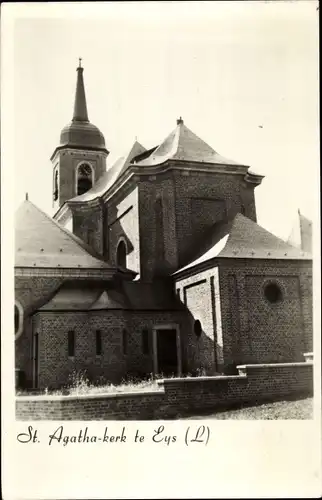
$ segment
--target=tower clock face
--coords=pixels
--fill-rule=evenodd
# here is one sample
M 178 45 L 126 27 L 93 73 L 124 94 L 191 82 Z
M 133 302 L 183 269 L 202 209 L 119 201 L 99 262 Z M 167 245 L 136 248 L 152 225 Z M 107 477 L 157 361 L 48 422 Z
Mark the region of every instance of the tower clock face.
M 78 171 L 79 175 L 83 177 L 91 177 L 92 171 L 90 165 L 86 164 L 83 164 L 79 166 Z

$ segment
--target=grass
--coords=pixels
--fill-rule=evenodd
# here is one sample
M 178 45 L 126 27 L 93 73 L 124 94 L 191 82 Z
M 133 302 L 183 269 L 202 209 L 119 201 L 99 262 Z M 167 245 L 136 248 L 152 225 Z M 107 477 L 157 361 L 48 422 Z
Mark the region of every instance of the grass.
M 225 411 L 218 411 L 209 415 L 187 417 L 189 419 L 204 419 L 227 420 L 285 420 L 293 419 L 294 420 L 305 420 L 313 418 L 313 398 L 308 398 L 292 401 L 279 401 Z
M 108 394 L 113 393 L 121 393 L 130 392 L 128 393 L 162 390 L 157 382 L 161 379 L 175 377 L 164 377 L 161 375 L 154 376 L 151 374 L 144 379 L 136 377 L 130 377 L 118 384 L 108 383 L 102 379 L 98 380 L 95 384 L 89 381 L 85 371 L 74 371 L 70 376 L 66 386 L 56 390 L 45 389 L 40 391 L 34 390 L 20 390 L 16 391 L 16 396 L 41 395 L 55 395 L 59 396 L 64 395 L 76 396 L 83 395 Z M 197 372 L 196 376 L 201 376 L 205 373 L 202 371 Z M 192 374 L 188 374 L 183 376 L 188 378 Z
M 74 372 L 69 379 L 69 383 L 64 388 L 53 390 L 47 389 L 38 392 L 33 390 L 21 390 L 16 392 L 16 396 L 41 395 L 51 395 L 56 396 L 67 395 L 72 396 L 101 394 L 133 392 L 140 392 L 160 390 L 160 388 L 157 383 L 157 379 L 150 377 L 144 380 L 131 379 L 125 380 L 120 384 L 115 385 L 111 383 L 105 383 L 101 380 L 95 384 L 91 383 L 84 372 Z

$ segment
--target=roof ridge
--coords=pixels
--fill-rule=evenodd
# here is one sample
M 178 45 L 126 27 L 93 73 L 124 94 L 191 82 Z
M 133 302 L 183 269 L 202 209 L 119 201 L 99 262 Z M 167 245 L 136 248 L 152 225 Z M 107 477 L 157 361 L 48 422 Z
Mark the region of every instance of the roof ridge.
M 152 153 L 140 161 L 138 165 L 147 166 L 161 165 L 170 159 L 181 161 L 187 161 L 197 163 L 219 165 L 223 167 L 227 166 L 240 167 L 248 167 L 242 163 L 236 161 L 225 157 L 220 154 L 209 144 L 202 139 L 191 130 L 181 120 L 175 129 L 173 129 Z
M 186 130 L 187 131 L 196 139 L 201 142 L 210 149 L 211 149 L 211 151 L 218 155 L 219 153 L 209 144 L 201 138 L 190 129 L 183 123 L 177 126 L 181 131 L 181 128 Z M 179 136 L 179 140 L 181 135 L 181 133 Z
M 234 226 L 236 219 L 244 219 L 250 222 L 250 223 L 258 228 L 259 228 L 275 238 L 285 245 L 292 247 L 290 248 L 294 248 L 294 247 L 285 241 L 285 240 L 278 236 L 273 233 L 261 225 L 251 219 L 245 215 L 240 212 L 238 212 L 235 216 L 232 221 L 232 226 Z
M 284 245 L 282 246 L 286 246 L 292 249 L 297 249 L 297 247 L 284 240 L 284 239 L 276 235 L 261 225 L 246 216 L 239 212 L 240 213 L 237 213 L 233 221 L 233 226 L 237 217 L 242 218 L 243 218 L 249 221 L 254 225 L 267 233 L 271 236 L 272 236 L 276 239 Z M 303 251 L 305 253 L 309 253 L 304 251 Z
M 145 149 L 136 139 L 132 145 L 127 149 L 127 153 L 123 155 L 124 160 L 122 170 L 127 162 L 131 163 L 131 154 L 137 144 L 139 145 Z
M 269 256 L 271 255 L 271 251 L 284 253 L 286 258 L 288 251 L 292 253 L 294 259 L 295 258 L 294 254 L 298 254 L 298 258 L 311 258 L 309 252 L 301 250 L 287 242 L 256 222 L 241 213 L 237 213 L 234 218 L 226 245 L 222 251 L 218 256 L 224 256 L 225 252 L 230 251 L 230 244 L 234 246 L 236 243 L 236 234 L 238 238 L 239 226 L 239 222 L 243 223 L 245 220 L 249 228 L 252 228 L 253 232 L 252 242 L 253 244 L 253 249 L 252 253 L 255 255 L 259 252 L 263 252 Z M 275 248 L 269 249 L 263 242 L 261 238 L 263 235 L 267 235 L 268 239 L 267 241 L 271 241 Z M 245 236 L 245 227 L 242 232 Z M 250 244 L 248 248 L 252 248 L 252 244 Z
M 226 218 L 213 224 L 209 229 L 209 234 L 205 234 L 205 239 L 201 241 L 201 251 L 195 251 L 193 257 L 189 256 L 189 259 L 173 274 L 176 276 L 180 273 L 211 261 L 215 258 L 243 258 L 250 259 L 254 258 L 267 259 L 311 260 L 312 257 L 308 251 L 301 250 L 291 245 L 251 219 L 239 212 L 229 220 Z

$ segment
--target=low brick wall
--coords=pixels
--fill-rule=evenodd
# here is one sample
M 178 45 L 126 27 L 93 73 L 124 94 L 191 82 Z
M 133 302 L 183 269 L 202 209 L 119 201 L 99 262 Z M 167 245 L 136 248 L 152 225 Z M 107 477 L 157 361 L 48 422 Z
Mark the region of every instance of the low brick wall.
M 238 367 L 239 375 L 208 377 L 167 379 L 159 382 L 159 390 L 149 392 L 97 395 L 73 397 L 69 396 L 20 396 L 16 398 L 16 419 L 21 420 L 144 420 L 174 418 L 182 416 L 205 413 L 218 409 L 228 408 L 242 404 L 255 404 L 262 401 L 271 401 L 283 398 L 291 398 L 313 394 L 313 363 L 307 361 L 302 363 L 244 365 Z

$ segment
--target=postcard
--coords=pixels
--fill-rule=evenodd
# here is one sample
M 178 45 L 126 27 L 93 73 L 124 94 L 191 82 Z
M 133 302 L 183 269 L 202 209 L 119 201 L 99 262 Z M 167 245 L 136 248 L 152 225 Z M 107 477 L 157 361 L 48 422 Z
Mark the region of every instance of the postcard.
M 2 129 L 2 369 L 3 491 L 5 500 L 93 498 L 253 498 L 320 497 L 321 491 L 320 296 L 318 2 L 137 2 L 2 4 Z

